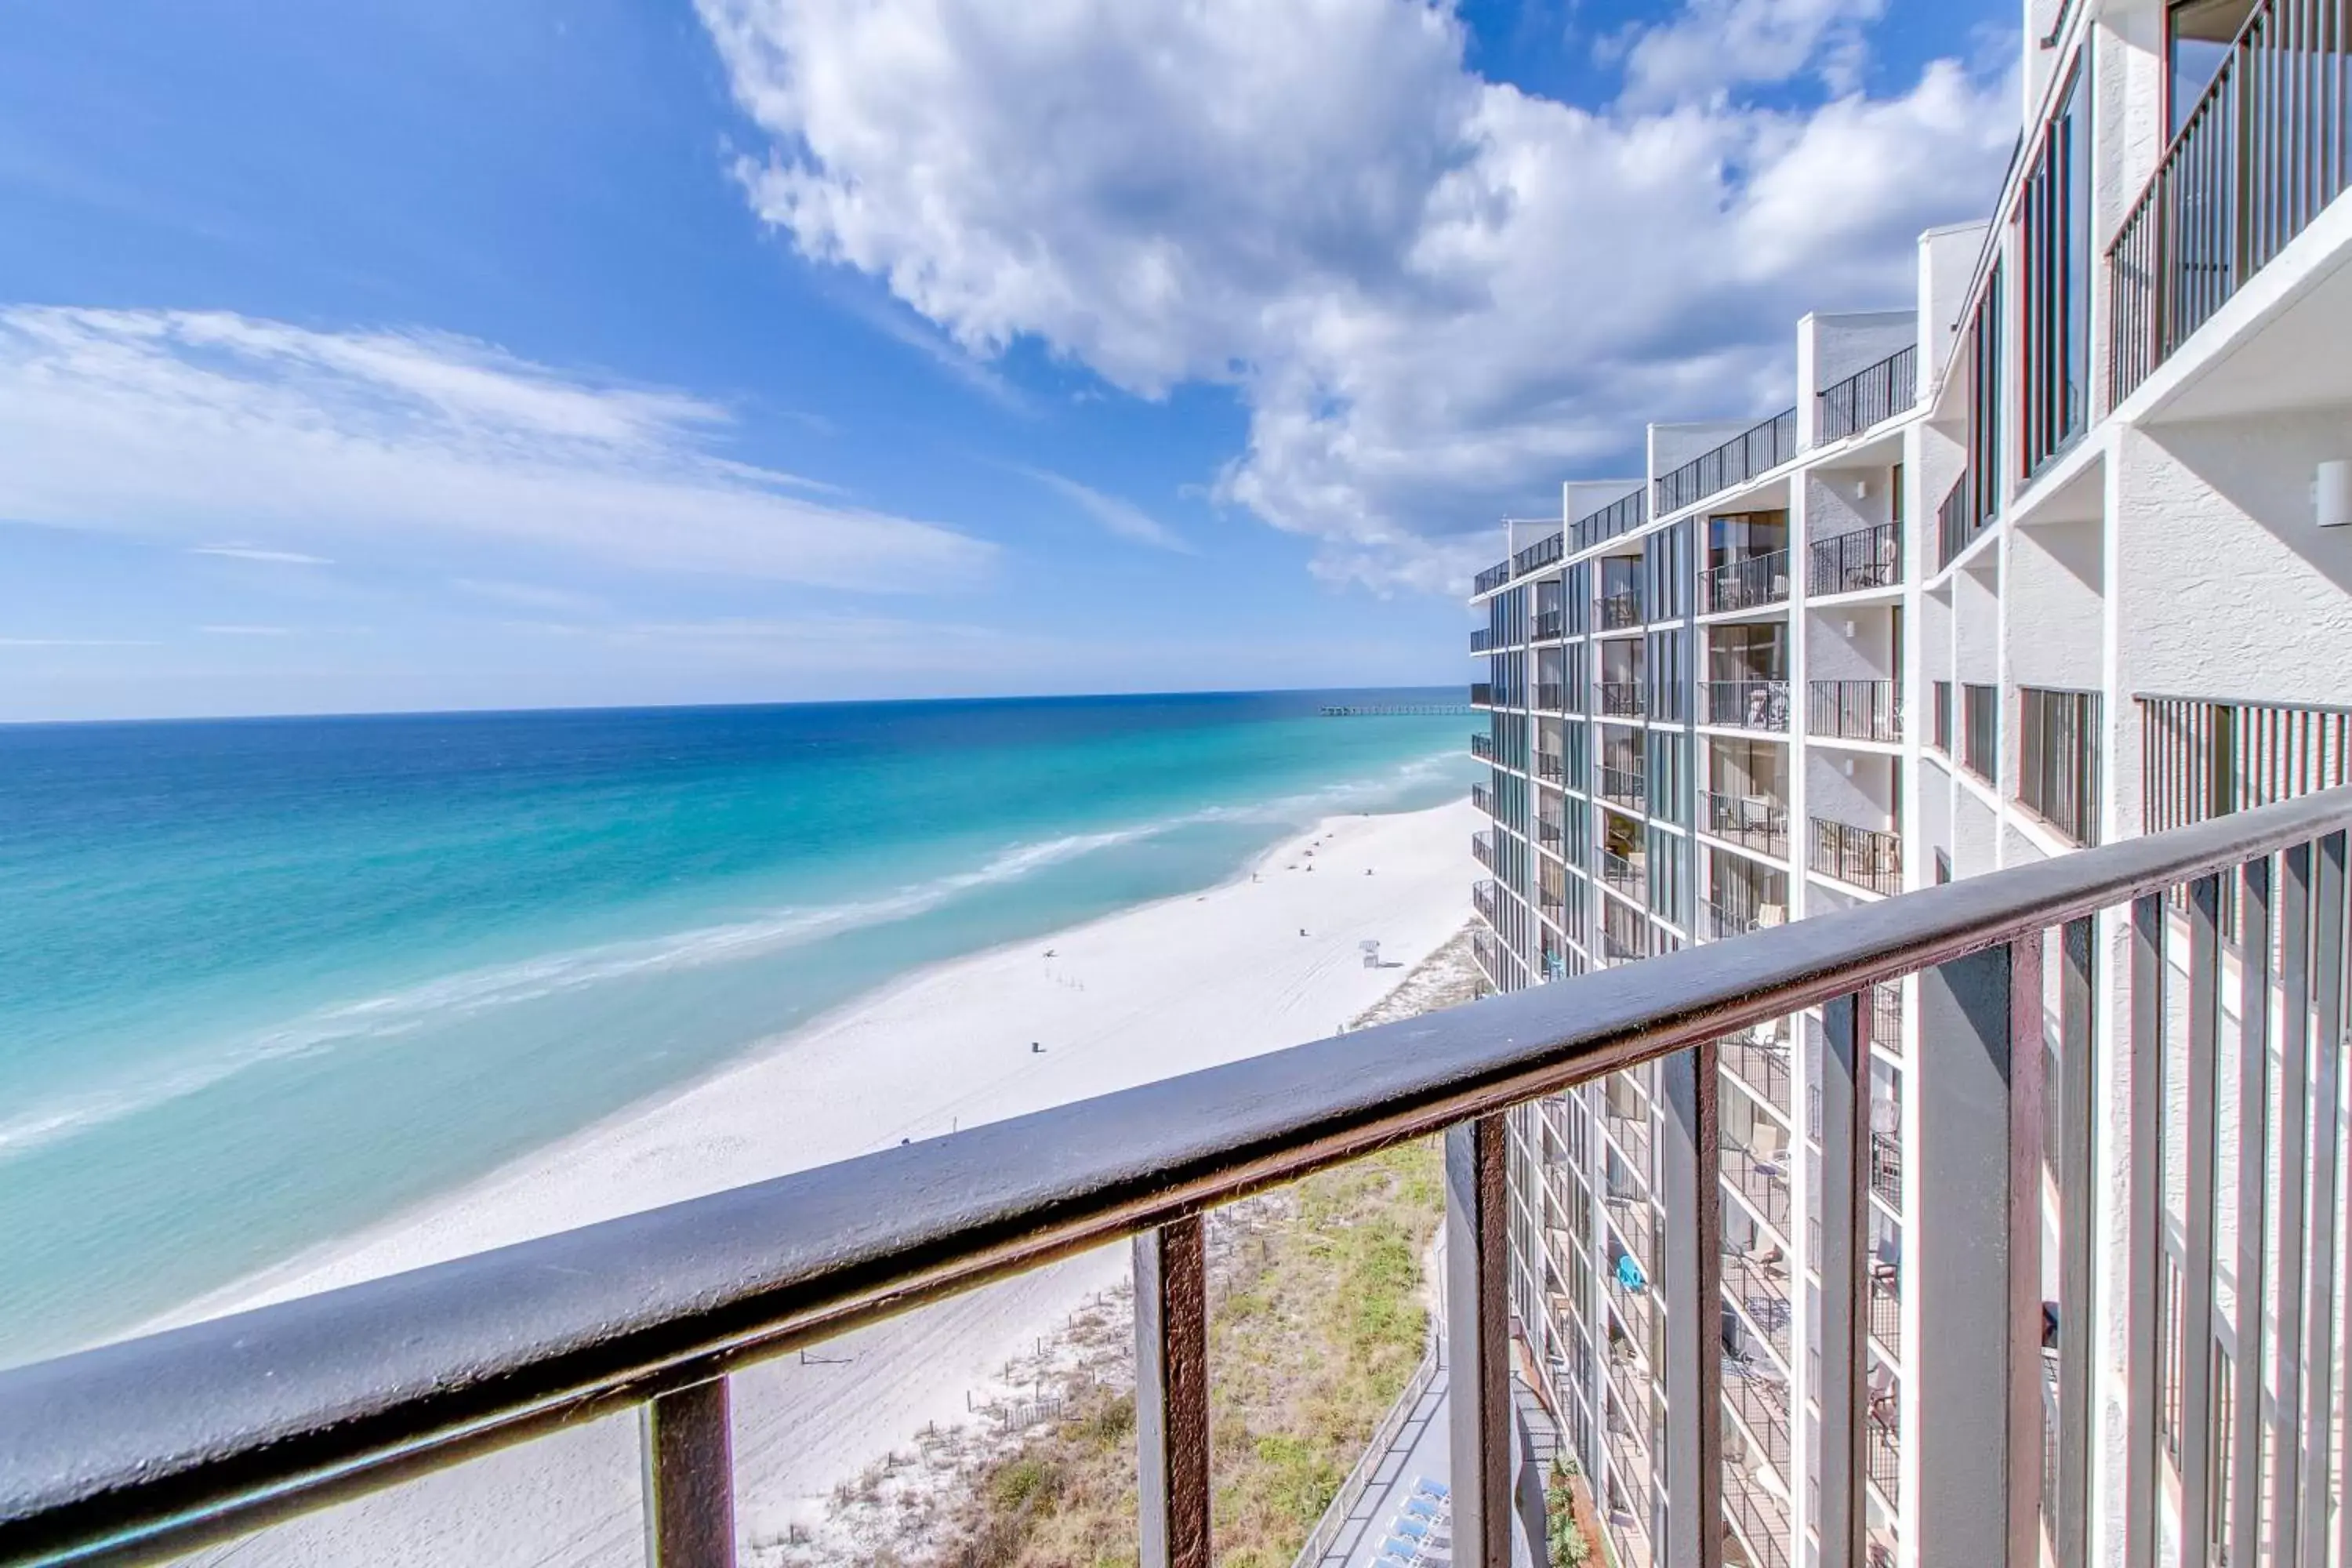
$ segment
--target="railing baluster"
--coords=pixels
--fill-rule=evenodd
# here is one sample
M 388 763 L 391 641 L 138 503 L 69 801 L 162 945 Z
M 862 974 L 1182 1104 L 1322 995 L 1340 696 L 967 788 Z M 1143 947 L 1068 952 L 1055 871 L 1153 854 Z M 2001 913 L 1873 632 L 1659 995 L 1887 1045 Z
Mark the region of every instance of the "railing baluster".
M 658 1396 L 642 1407 L 643 1489 L 647 1568 L 732 1568 L 735 1559 L 730 1402 L 728 1380 L 720 1378 Z
M 2311 847 L 2295 845 L 2283 854 L 2280 1028 L 2282 1032 L 2279 1221 L 2277 1446 L 2273 1466 L 2272 1506 L 2273 1561 L 2285 1568 L 2299 1563 L 2301 1448 L 2297 1424 L 2302 1400 L 2302 1362 L 2308 1108 L 2309 991 Z
M 1658 1069 L 1666 1130 L 1660 1156 L 1661 1191 L 1666 1215 L 1663 1258 L 1669 1331 L 1665 1350 L 1665 1394 L 1669 1415 L 1665 1466 L 1669 1509 L 1666 1560 L 1696 1568 L 1719 1568 L 1722 1559 L 1722 1257 L 1718 1049 L 1711 1040 L 1664 1058 Z
M 1138 1235 L 1133 1240 L 1139 1471 L 1139 1542 L 1141 1568 L 1208 1568 L 1211 1560 L 1208 1404 L 1206 1354 L 1206 1273 L 1203 1223 L 1193 1214 Z
M 2271 867 L 2268 858 L 2250 862 L 2242 869 L 2239 938 L 2241 973 L 2237 1151 L 2238 1171 L 2238 1256 L 2235 1279 L 2232 1453 L 2230 1463 L 2228 1560 L 2235 1565 L 2256 1563 L 2261 1525 L 2263 1437 L 2268 1422 L 2264 1394 L 2266 1184 L 2269 1141 L 2269 1015 L 2271 983 Z
M 2212 1523 L 2214 1292 L 2216 1050 L 2219 1019 L 2220 878 L 2199 878 L 2190 888 L 2189 988 L 2185 1076 L 2187 1160 L 2184 1239 L 2183 1375 L 2180 1471 L 2183 1559 L 2189 1568 L 2206 1568 L 2211 1558 Z
M 2157 1568 L 2158 1468 L 2163 1461 L 2158 1408 L 2160 1351 L 2157 1324 L 2161 1247 L 2164 938 L 2163 895 L 2147 895 L 2134 901 L 2131 911 L 2128 1155 L 2126 1249 L 2128 1271 L 2126 1343 L 2126 1568 Z
M 2326 1518 L 2334 1417 L 2335 1307 L 2339 1209 L 2336 1201 L 2343 1025 L 2346 867 L 2346 837 L 2339 832 L 2320 841 L 2315 868 L 2312 958 L 2315 1050 L 2309 1228 L 2313 1253 L 2307 1279 L 2310 1305 L 2305 1316 L 2309 1335 L 2305 1392 L 2301 1416 L 2305 1440 L 2304 1560 L 2324 1565 L 2327 1555 Z
M 1449 1128 L 1445 1133 L 1446 1345 L 1454 1563 L 1464 1568 L 1510 1568 L 1512 1558 L 1509 1347 L 1507 1145 L 1505 1116 L 1496 1112 Z
M 2047 1436 L 2044 1394 L 2042 1244 L 2044 1231 L 2042 1148 L 2045 1044 L 2042 932 L 2013 941 L 2007 949 L 2007 1177 L 2008 1241 L 2006 1268 L 2007 1563 L 2037 1568 L 2042 1559 L 2041 1514 Z
M 1822 1141 L 1822 1338 L 1820 1519 L 1822 1568 L 1862 1568 L 1867 1563 L 1864 1494 L 1867 1458 L 1859 1394 L 1866 1384 L 1865 1293 L 1870 1287 L 1865 1164 L 1858 1154 L 1868 1140 L 1869 1051 L 1861 1029 L 1861 997 L 1848 994 L 1823 1006 Z
M 2092 1346 L 2095 1203 L 2092 1158 L 2096 921 L 2087 917 L 2069 923 L 2062 932 L 2060 1100 L 2060 1148 L 2056 1151 L 2060 1207 L 2060 1267 L 2058 1517 L 2052 1521 L 2057 1568 L 2088 1568 L 2089 1552 Z

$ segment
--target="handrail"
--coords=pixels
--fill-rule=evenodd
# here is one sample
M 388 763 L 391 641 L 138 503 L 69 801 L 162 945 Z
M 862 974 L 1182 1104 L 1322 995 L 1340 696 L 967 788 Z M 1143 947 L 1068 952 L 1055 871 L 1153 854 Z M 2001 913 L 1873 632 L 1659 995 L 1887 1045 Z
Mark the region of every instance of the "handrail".
M 2086 915 L 2352 826 L 2352 785 L 1668 954 L 1072 1103 L 507 1247 L 0 1373 L 0 1559 L 156 1559 L 540 1433 L 688 1388 L 807 1342 L 1328 1166 Z
M 1795 457 L 1799 449 L 1795 407 L 1761 421 L 1727 441 L 1654 479 L 1654 515 L 1663 516 L 1750 479 Z

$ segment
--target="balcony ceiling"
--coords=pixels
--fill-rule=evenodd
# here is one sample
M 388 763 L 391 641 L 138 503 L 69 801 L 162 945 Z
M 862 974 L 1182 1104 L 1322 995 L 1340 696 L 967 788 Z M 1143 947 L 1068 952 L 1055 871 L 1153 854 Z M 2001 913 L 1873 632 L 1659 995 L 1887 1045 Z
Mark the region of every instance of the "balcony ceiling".
M 2172 357 L 2185 372 L 2176 385 L 2158 394 L 2149 422 L 2215 419 L 2352 404 L 2352 356 L 2317 346 L 2352 342 L 2352 193 L 2347 193 Z M 2238 342 L 2218 356 L 2205 344 L 2233 336 Z M 2174 366 L 2160 367 L 2157 380 Z

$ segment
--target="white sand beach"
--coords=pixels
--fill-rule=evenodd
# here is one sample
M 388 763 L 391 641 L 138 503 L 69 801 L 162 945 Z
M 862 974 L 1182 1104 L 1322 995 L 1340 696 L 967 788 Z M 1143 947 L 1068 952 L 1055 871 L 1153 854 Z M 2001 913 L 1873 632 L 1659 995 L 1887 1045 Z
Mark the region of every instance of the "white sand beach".
M 1461 803 L 1411 815 L 1330 817 L 1223 886 L 928 970 L 817 1021 L 712 1077 L 541 1151 L 423 1208 L 174 1313 L 179 1321 L 352 1282 L 1295 1044 L 1334 1031 L 1373 1005 L 1466 920 L 1475 810 Z M 753 1542 L 812 1517 L 831 1489 L 933 1423 L 963 1420 L 969 1397 L 999 1392 L 1002 1368 L 1126 1271 L 1124 1249 L 1110 1248 L 861 1331 L 823 1350 L 757 1368 L 735 1380 L 740 1523 Z M 636 1563 L 641 1550 L 635 1424 L 618 1418 L 498 1455 L 202 1555 L 203 1563 L 522 1565 Z M 1385 967 L 1366 968 L 1359 946 L 1378 941 Z

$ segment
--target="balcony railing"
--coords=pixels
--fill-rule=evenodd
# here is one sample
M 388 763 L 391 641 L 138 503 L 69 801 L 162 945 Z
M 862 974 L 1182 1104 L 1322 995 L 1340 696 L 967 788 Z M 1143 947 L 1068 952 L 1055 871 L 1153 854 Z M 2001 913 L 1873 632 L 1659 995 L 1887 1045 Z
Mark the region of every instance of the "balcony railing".
M 1525 574 L 1562 560 L 1564 552 L 1564 537 L 1562 533 L 1555 532 L 1545 536 L 1516 553 L 1511 562 L 1513 575 Z
M 2021 688 L 2018 799 L 2080 846 L 2098 842 L 2103 799 L 2101 759 L 2102 700 L 2098 692 Z
M 2352 708 L 2324 704 L 2139 694 L 2143 742 L 2143 812 L 2145 831 L 2157 832 L 2352 783 Z
M 1575 550 L 1580 552 L 1641 526 L 1647 521 L 1647 489 L 1637 489 L 1619 500 L 1577 521 L 1571 527 Z
M 1492 628 L 1475 628 L 1468 634 L 1469 650 L 1473 655 L 1485 653 L 1500 647 L 1506 646 L 1505 639 Z
M 1775 1043 L 1770 1037 L 1758 1037 L 1752 1033 L 1726 1038 L 1719 1046 L 1722 1064 L 1742 1080 L 1764 1102 L 1787 1112 L 1790 1079 L 1790 1054 L 1785 1043 Z
M 1902 1203 L 1903 1149 L 1900 1140 L 1892 1134 L 1874 1131 L 1870 1137 L 1868 1150 L 1868 1181 L 1873 1192 L 1899 1214 Z
M 1872 427 L 1908 409 L 1917 398 L 1916 345 L 1909 345 L 1817 394 L 1817 440 L 1827 444 Z
M 2204 92 L 2168 147 L 2107 253 L 2110 405 L 2124 399 L 2312 222 L 2352 182 L 2352 86 L 2345 64 L 2352 31 L 2342 0 L 2258 0 Z
M 1932 746 L 1948 757 L 1954 753 L 1954 684 L 1951 680 L 1938 679 L 1932 683 Z
M 1565 713 L 1567 710 L 1567 688 L 1563 682 L 1538 682 L 1535 688 L 1534 708 L 1538 711 L 1553 713 Z
M 1641 771 L 1603 764 L 1598 771 L 1598 793 L 1604 800 L 1638 808 L 1645 803 L 1646 795 L 1644 775 Z
M 1888 679 L 1814 680 L 1809 683 L 1808 732 L 1815 736 L 1880 742 L 1895 742 L 1901 740 L 1901 706 L 1895 683 Z
M 1960 1249 L 1918 1249 L 1906 1282 L 1920 1340 L 1943 1357 L 1915 1388 L 1914 1471 L 1937 1490 L 1935 1561 L 2000 1563 L 2049 1501 L 2060 1562 L 2084 1562 L 2095 1452 L 2110 1456 L 2126 1562 L 2152 1562 L 2174 1498 L 2195 1540 L 2221 1503 L 2216 1475 L 2260 1476 L 2260 1462 L 2220 1464 L 2217 1371 L 2274 1415 L 2232 1434 L 2326 1432 L 2337 1409 L 2328 1377 L 2269 1385 L 2263 1358 L 2216 1356 L 2225 1282 L 2247 1281 L 2256 1321 L 2282 1326 L 2284 1356 L 2327 1368 L 2338 1314 L 2342 1142 L 2333 1104 L 2345 1002 L 2347 788 L 2044 861 L 1511 996 L 1297 1046 L 402 1274 L 0 1373 L 0 1562 L 163 1561 L 505 1447 L 640 1408 L 648 1555 L 659 1564 L 725 1563 L 736 1535 L 730 1405 L 731 1374 L 903 1310 L 1113 1240 L 1135 1238 L 1139 1556 L 1150 1564 L 1206 1563 L 1213 1549 L 1204 1211 L 1251 1193 L 1443 1129 L 1448 1173 L 1446 1334 L 1454 1561 L 1507 1561 L 1516 1482 L 1507 1109 L 1653 1061 L 1667 1094 L 1696 1108 L 1653 1152 L 1671 1192 L 1716 1188 L 1715 1039 L 1819 1004 L 1827 1009 L 1821 1282 L 1819 1424 L 1821 1534 L 1846 1540 L 1864 1504 L 1840 1479 L 1868 1473 L 1866 1340 L 1852 1331 L 1870 1285 L 1854 1194 L 1868 1155 L 1868 1081 L 1856 1082 L 1857 990 L 1915 973 L 1937 1047 L 1920 1068 L 1926 1125 L 1904 1154 Z M 1725 1472 L 1723 1408 L 1747 1409 L 1721 1351 L 1722 1260 L 1695 1212 L 1667 1211 L 1668 1243 L 1695 1265 L 1654 1271 L 1649 1331 L 1670 1375 L 1696 1392 L 1676 1436 L 1700 1477 L 1666 1518 L 1665 1558 L 1699 1563 L 1746 1504 L 1748 1478 Z M 2224 975 L 2246 987 L 2273 1082 L 2223 1127 L 2210 1047 Z M 2041 1314 L 2011 1309 L 2057 1280 L 2065 1324 L 2088 1323 L 2093 1279 L 2116 1260 L 2113 1363 L 2087 1331 L 2059 1337 L 2055 1445 L 2044 1449 Z M 2215 1200 L 2218 1145 L 2239 1135 L 2276 1159 L 2236 1162 L 2235 1233 L 2180 1214 L 2169 1183 Z M 2314 1268 L 2262 1266 L 2270 1203 L 2293 1200 L 2287 1233 L 2332 1248 Z M 2216 908 L 2226 878 L 2259 924 L 2224 969 Z M 2129 905 L 2119 976 L 2093 917 Z M 2128 1065 L 2094 1167 L 2092 1104 Z M 2040 1065 L 2046 1027 L 2066 1083 L 2048 1085 Z M 2192 1020 L 2185 1053 L 2166 1048 L 2167 1017 Z M 2039 1005 L 2051 963 L 2062 1005 L 2046 1026 Z M 2063 1137 L 2045 1150 L 2040 1128 L 2055 1092 Z M 2055 1157 L 2054 1223 L 2045 1225 L 2043 1163 Z M 2181 1448 L 2178 1468 L 2159 1447 L 2159 1415 Z M 2012 1171 L 2038 1173 L 2012 1205 Z
M 1785 1235 L 1789 1234 L 1792 1205 L 1787 1169 L 1780 1161 L 1759 1156 L 1748 1151 L 1727 1146 L 1722 1152 L 1721 1167 L 1725 1181 L 1742 1194 L 1766 1222 Z M 1784 1283 L 1778 1286 L 1776 1298 L 1780 1320 L 1785 1325 L 1787 1302 Z M 1770 1322 L 1759 1325 L 1770 1329 Z
M 1897 586 L 1902 580 L 1901 531 L 1891 523 L 1853 531 L 1814 542 L 1809 548 L 1808 593 L 1817 597 Z
M 1469 738 L 1469 749 L 1473 756 L 1483 760 L 1493 761 L 1496 755 L 1496 744 L 1492 735 L 1481 732 L 1473 732 Z
M 1796 409 L 1791 408 L 1754 426 L 1654 480 L 1654 513 L 1660 517 L 1748 480 L 1797 456 L 1798 448 Z
M 1473 884 L 1472 896 L 1474 909 L 1490 926 L 1496 923 L 1496 885 L 1492 879 L 1486 879 Z
M 1538 611 L 1533 617 L 1533 637 L 1537 641 L 1556 640 L 1565 636 L 1565 617 L 1560 610 Z
M 1497 869 L 1493 832 L 1483 831 L 1472 837 L 1472 850 L 1474 858 L 1478 863 L 1490 870 Z
M 1984 531 L 1993 520 L 1988 484 L 1971 471 L 1964 471 L 1937 509 L 1938 569 L 1946 567 Z
M 1597 619 L 1601 629 L 1606 631 L 1637 627 L 1643 624 L 1643 596 L 1637 592 L 1627 590 L 1607 595 L 1599 600 Z
M 1601 879 L 1611 888 L 1638 901 L 1646 896 L 1647 887 L 1644 867 L 1641 860 L 1604 849 L 1601 853 Z
M 1601 713 L 1606 717 L 1643 717 L 1646 710 L 1644 689 L 1640 682 L 1617 681 L 1601 683 L 1599 689 Z
M 1554 784 L 1563 784 L 1565 780 L 1565 765 L 1564 757 L 1558 753 L 1540 752 L 1536 752 L 1536 768 L 1538 778 Z
M 1473 784 L 1470 792 L 1471 802 L 1475 808 L 1491 816 L 1500 816 L 1495 795 L 1485 785 Z
M 1785 679 L 1714 679 L 1703 683 L 1704 721 L 1711 725 L 1783 733 L 1789 729 L 1789 685 Z
M 1483 595 L 1504 585 L 1511 578 L 1511 563 L 1507 560 L 1477 574 L 1474 581 L 1474 595 Z
M 1495 707 L 1495 688 L 1491 682 L 1475 682 L 1470 685 L 1470 702 L 1473 707 Z
M 1998 780 L 2000 766 L 2000 690 L 1997 685 L 1964 683 L 1960 687 L 1960 752 L 1957 759 L 1964 768 L 1988 783 Z
M 1788 816 L 1785 806 L 1762 795 L 1735 795 L 1702 792 L 1705 832 L 1774 858 L 1785 858 L 1788 848 Z
M 1901 841 L 1898 835 L 1816 816 L 1811 819 L 1811 868 L 1849 884 L 1884 894 L 1900 892 L 1902 880 Z
M 1725 613 L 1759 608 L 1785 602 L 1789 595 L 1789 555 L 1787 550 L 1779 550 L 1724 563 L 1702 573 L 1698 581 L 1699 611 L 1703 614 Z
M 1538 845 L 1557 854 L 1560 852 L 1564 839 L 1564 825 L 1557 819 L 1539 816 L 1535 823 Z

